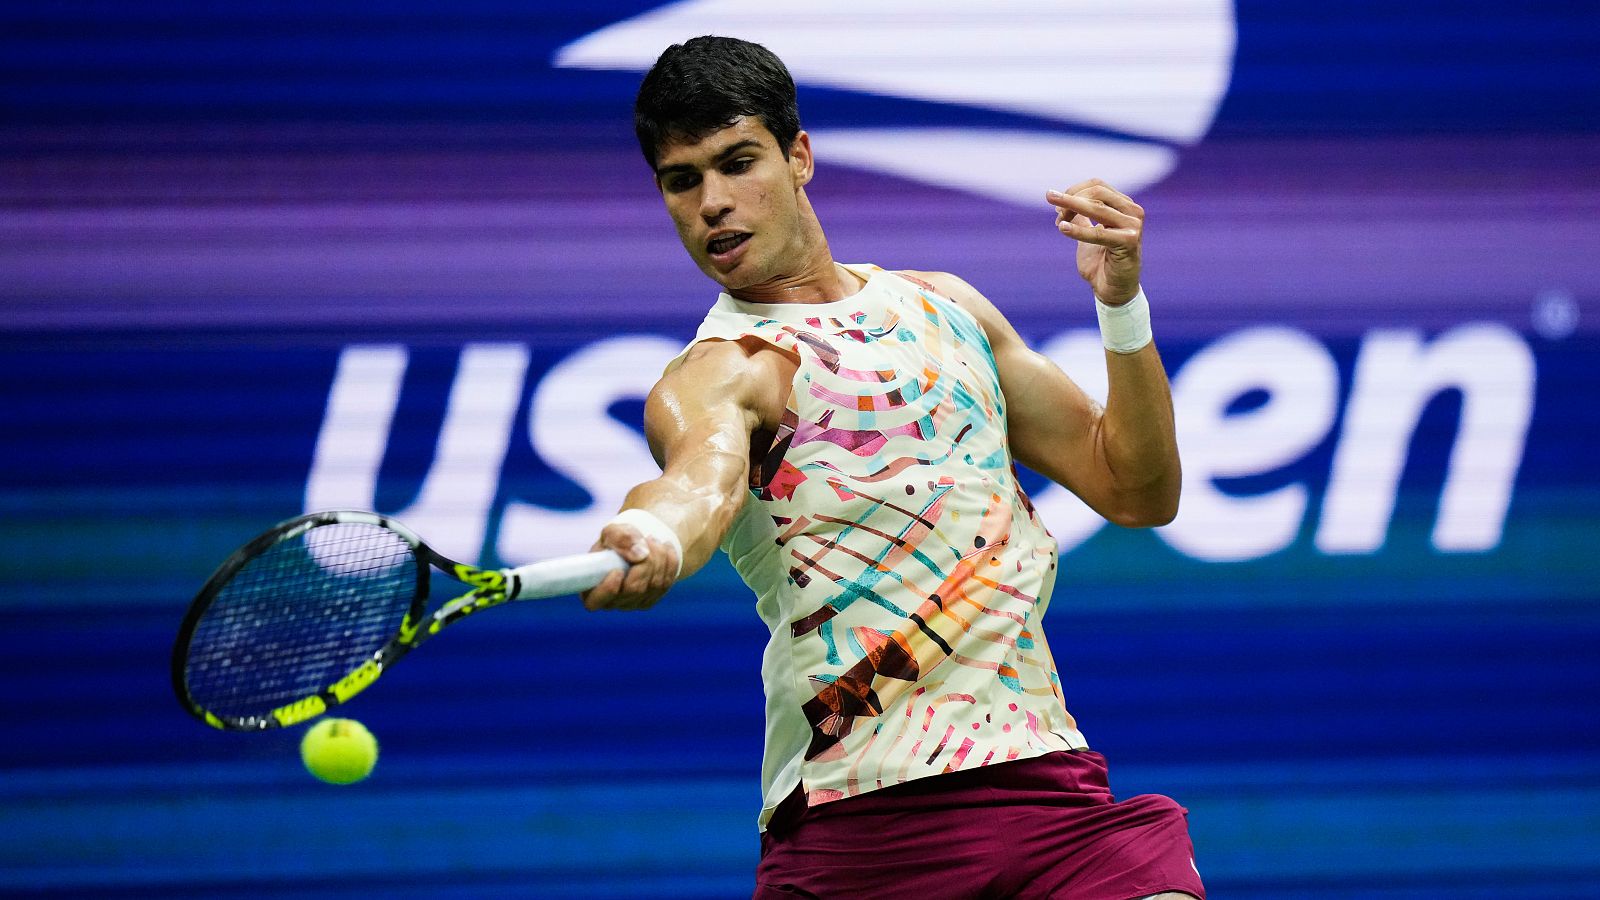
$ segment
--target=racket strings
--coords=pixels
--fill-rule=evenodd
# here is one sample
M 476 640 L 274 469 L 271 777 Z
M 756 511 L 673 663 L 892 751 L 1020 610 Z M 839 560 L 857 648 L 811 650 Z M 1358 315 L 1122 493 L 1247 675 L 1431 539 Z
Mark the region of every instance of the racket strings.
M 258 717 L 319 692 L 366 661 L 391 638 L 411 606 L 418 589 L 418 569 L 411 545 L 394 533 L 375 524 L 339 522 L 321 525 L 273 544 L 244 564 L 220 589 L 195 627 L 189 646 L 186 676 L 190 696 L 202 707 L 223 717 Z

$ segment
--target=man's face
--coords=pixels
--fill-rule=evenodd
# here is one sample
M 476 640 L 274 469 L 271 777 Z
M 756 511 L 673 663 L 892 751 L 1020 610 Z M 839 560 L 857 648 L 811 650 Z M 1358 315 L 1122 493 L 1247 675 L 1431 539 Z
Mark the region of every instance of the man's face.
M 656 181 L 685 248 L 701 271 L 731 292 L 776 282 L 801 260 L 806 246 L 800 211 L 800 189 L 811 177 L 809 138 L 801 132 L 786 160 L 774 137 L 758 118 L 743 117 L 693 143 L 668 143 L 661 148 L 656 165 Z

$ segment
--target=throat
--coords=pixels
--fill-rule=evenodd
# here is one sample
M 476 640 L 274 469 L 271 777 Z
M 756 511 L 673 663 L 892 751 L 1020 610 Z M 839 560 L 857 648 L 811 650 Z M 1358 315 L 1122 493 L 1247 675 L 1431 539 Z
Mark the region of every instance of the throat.
M 756 285 L 729 292 L 735 298 L 746 302 L 768 304 L 818 304 L 834 302 L 855 295 L 866 285 L 868 279 L 829 259 L 825 267 L 806 275 L 785 277 L 762 285 Z

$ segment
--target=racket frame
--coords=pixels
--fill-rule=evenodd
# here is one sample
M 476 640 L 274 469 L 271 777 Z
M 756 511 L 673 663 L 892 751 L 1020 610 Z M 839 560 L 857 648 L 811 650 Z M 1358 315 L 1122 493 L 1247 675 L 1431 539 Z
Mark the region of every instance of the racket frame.
M 258 731 L 291 726 L 320 715 L 358 695 L 375 681 L 386 669 L 441 629 L 471 614 L 518 597 L 523 591 L 523 574 L 534 566 L 502 569 L 483 569 L 457 562 L 431 549 L 421 538 L 394 519 L 376 513 L 353 510 L 334 510 L 307 514 L 286 520 L 257 536 L 230 555 L 207 580 L 187 609 L 173 647 L 171 668 L 174 690 L 182 706 L 193 716 L 217 729 L 232 731 Z M 222 589 L 244 566 L 276 544 L 290 540 L 314 528 L 336 524 L 366 524 L 386 529 L 410 546 L 417 570 L 416 589 L 411 604 L 394 635 L 357 667 L 314 694 L 277 707 L 264 715 L 224 716 L 204 708 L 189 693 L 186 672 L 189 650 L 196 627 Z M 472 588 L 441 605 L 432 615 L 425 613 L 434 566 Z

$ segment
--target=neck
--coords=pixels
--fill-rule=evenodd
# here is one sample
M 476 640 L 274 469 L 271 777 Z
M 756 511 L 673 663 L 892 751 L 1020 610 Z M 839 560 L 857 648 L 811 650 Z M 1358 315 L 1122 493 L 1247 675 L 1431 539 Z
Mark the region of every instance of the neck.
M 852 296 L 864 286 L 866 280 L 835 262 L 829 257 L 818 266 L 807 266 L 803 271 L 763 284 L 727 291 L 730 295 L 744 302 L 766 304 L 816 304 L 832 302 Z
M 802 192 L 800 200 L 802 224 L 794 256 L 796 264 L 790 271 L 766 282 L 726 291 L 735 298 L 746 302 L 768 304 L 790 303 L 809 304 L 833 302 L 854 295 L 864 286 L 865 280 L 834 261 L 819 222 Z

